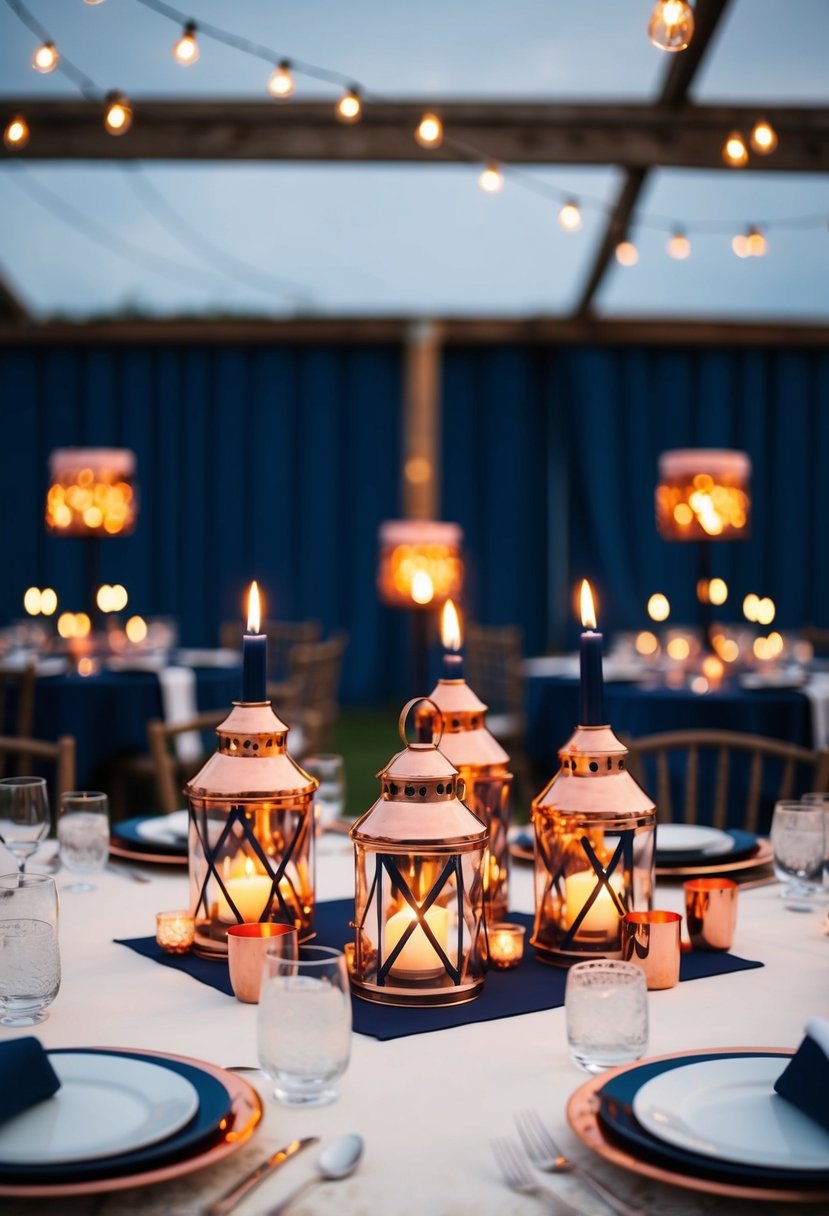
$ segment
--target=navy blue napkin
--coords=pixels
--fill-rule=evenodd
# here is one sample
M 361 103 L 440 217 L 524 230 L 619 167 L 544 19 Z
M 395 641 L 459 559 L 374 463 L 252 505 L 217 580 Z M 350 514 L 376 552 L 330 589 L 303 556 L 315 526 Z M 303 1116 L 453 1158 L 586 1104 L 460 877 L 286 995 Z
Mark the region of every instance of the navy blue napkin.
M 59 1089 L 61 1083 L 39 1041 L 32 1035 L 0 1043 L 0 1122 L 9 1119 L 51 1096 Z
M 776 1092 L 796 1106 L 807 1115 L 829 1131 L 829 1022 L 819 1019 L 812 1019 L 806 1025 L 806 1036 L 788 1065 L 774 1085 Z
M 481 995 L 469 1003 L 445 1007 L 408 1008 L 373 1004 L 353 997 L 353 1029 L 357 1032 L 385 1041 L 405 1036 L 550 1009 L 563 1006 L 567 972 L 565 968 L 538 964 L 531 946 L 527 945 L 522 963 L 512 970 L 489 970 Z M 161 951 L 153 937 L 117 941 L 147 958 L 184 972 L 222 992 L 232 994 L 226 962 L 199 958 L 195 955 L 168 955 Z M 354 938 L 349 923 L 354 913 L 354 899 L 317 903 L 314 914 L 315 944 L 340 947 Z M 688 980 L 759 967 L 763 964 L 726 953 L 692 952 L 681 957 L 680 980 Z M 507 919 L 527 927 L 527 938 L 532 930 L 533 916 L 511 911 Z

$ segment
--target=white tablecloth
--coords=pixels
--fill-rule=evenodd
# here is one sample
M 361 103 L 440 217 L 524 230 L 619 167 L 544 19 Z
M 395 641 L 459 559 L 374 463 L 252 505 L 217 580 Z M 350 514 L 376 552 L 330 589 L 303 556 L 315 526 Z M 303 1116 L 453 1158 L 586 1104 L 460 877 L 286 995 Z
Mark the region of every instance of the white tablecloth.
M 568 1058 L 563 1008 L 385 1042 L 355 1034 L 350 1067 L 340 1083 L 341 1099 L 326 1108 L 296 1112 L 267 1098 L 265 1120 L 251 1142 L 224 1162 L 170 1184 L 57 1203 L 49 1209 L 63 1216 L 195 1213 L 256 1162 L 292 1138 L 315 1133 L 326 1139 L 351 1130 L 364 1136 L 367 1150 L 359 1171 L 347 1181 L 316 1188 L 292 1210 L 296 1216 L 330 1213 L 345 1216 L 497 1216 L 542 1211 L 538 1201 L 510 1193 L 499 1179 L 489 1147 L 492 1137 L 513 1135 L 513 1112 L 536 1107 L 566 1148 L 620 1192 L 663 1216 L 757 1211 L 761 1205 L 733 1202 L 657 1184 L 628 1174 L 594 1157 L 571 1133 L 563 1116 L 567 1098 L 587 1078 Z M 46 1046 L 107 1046 L 158 1049 L 228 1065 L 256 1065 L 255 1010 L 113 942 L 113 938 L 152 934 L 155 911 L 187 904 L 186 870 L 155 871 L 146 886 L 111 871 L 103 874 L 94 893 L 62 892 L 60 932 L 64 982 L 48 1018 L 36 1032 Z M 821 934 L 821 913 L 797 914 L 785 911 L 776 886 L 741 892 L 735 952 L 765 962 L 765 968 L 680 984 L 672 990 L 650 994 L 650 1055 L 690 1049 L 730 1046 L 797 1046 L 807 1016 L 829 1013 L 829 938 Z M 318 898 L 339 898 L 352 894 L 351 846 L 342 838 L 325 838 L 318 863 Z M 312 1169 L 314 1147 L 256 1190 L 238 1209 L 241 1216 L 265 1213 Z M 559 1177 L 549 1182 L 588 1213 L 606 1211 L 571 1179 Z M 530 870 L 514 868 L 512 906 L 529 912 L 532 902 Z M 2 1213 L 44 1213 L 43 1202 L 0 1199 Z M 658 905 L 680 910 L 681 887 L 659 892 Z M 817 1212 L 815 1206 L 771 1204 L 763 1212 Z M 0 1028 L 2 1039 L 26 1032 Z M 252 1078 L 264 1097 L 268 1081 Z

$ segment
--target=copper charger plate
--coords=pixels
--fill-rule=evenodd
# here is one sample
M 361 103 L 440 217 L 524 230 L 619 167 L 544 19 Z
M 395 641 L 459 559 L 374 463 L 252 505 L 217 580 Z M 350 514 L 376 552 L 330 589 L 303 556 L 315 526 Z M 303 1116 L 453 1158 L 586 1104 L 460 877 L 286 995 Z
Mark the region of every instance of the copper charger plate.
M 684 1058 L 694 1053 L 683 1051 L 650 1058 L 646 1061 L 638 1060 L 591 1078 L 571 1095 L 566 1108 L 567 1119 L 572 1129 L 584 1144 L 606 1160 L 631 1172 L 665 1183 L 687 1189 L 730 1197 L 774 1201 L 824 1203 L 829 1199 L 829 1191 L 758 1187 L 726 1183 L 719 1180 L 705 1179 L 682 1173 L 639 1159 L 610 1141 L 606 1136 L 598 1120 L 599 1100 L 596 1095 L 610 1077 L 627 1072 L 648 1062 Z M 757 1047 L 750 1050 L 790 1057 L 793 1050 L 774 1047 Z M 705 1049 L 706 1054 L 729 1054 L 746 1048 Z
M 119 843 L 115 839 L 110 838 L 109 853 L 111 857 L 139 863 L 169 865 L 181 867 L 186 867 L 188 863 L 187 852 L 181 855 L 157 853 L 132 849 Z
M 0 1184 L 0 1196 L 15 1197 L 64 1197 L 129 1189 L 168 1181 L 217 1163 L 238 1150 L 250 1138 L 262 1117 L 263 1107 L 258 1093 L 243 1079 L 215 1065 L 189 1057 L 168 1053 L 154 1051 L 150 1053 L 160 1059 L 174 1059 L 192 1065 L 213 1076 L 225 1087 L 231 1099 L 231 1109 L 227 1127 L 221 1140 L 183 1160 L 168 1165 L 98 1180 L 69 1183 L 18 1185 Z M 134 1054 L 147 1055 L 146 1049 L 136 1050 Z M 119 1048 L 119 1052 L 129 1054 L 129 1049 Z
M 773 861 L 773 850 L 769 839 L 760 838 L 751 856 L 732 862 L 724 860 L 720 863 L 713 861 L 708 863 L 688 866 L 656 867 L 655 872 L 656 877 L 664 879 L 712 876 L 718 876 L 761 867 Z M 510 856 L 519 862 L 534 863 L 534 850 L 513 842 L 509 847 Z

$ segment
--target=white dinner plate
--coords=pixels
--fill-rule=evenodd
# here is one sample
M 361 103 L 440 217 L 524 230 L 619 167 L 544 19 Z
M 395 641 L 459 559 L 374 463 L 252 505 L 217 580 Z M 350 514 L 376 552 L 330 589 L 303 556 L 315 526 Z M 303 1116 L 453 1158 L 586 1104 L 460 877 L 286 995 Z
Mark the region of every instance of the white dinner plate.
M 702 1155 L 739 1164 L 788 1169 L 829 1169 L 829 1133 L 772 1089 L 786 1063 L 776 1056 L 742 1056 L 694 1063 L 665 1072 L 644 1084 L 633 1099 L 633 1111 L 640 1124 L 659 1140 Z
M 38 1165 L 97 1160 L 144 1147 L 167 1138 L 187 1124 L 197 1112 L 199 1104 L 198 1092 L 188 1080 L 170 1069 L 145 1060 L 90 1052 L 51 1053 L 49 1059 L 62 1084 L 55 1095 L 0 1125 L 0 1164 Z
M 226 648 L 204 649 L 188 648 L 190 649 L 177 649 L 175 657 L 176 663 L 187 667 L 203 667 L 230 668 L 241 665 L 241 654 L 239 650 Z
M 712 856 L 730 851 L 734 846 L 733 838 L 724 831 L 707 826 L 676 823 L 659 823 L 657 827 L 657 853 L 662 854 L 675 854 L 704 852 Z
M 149 818 L 137 824 L 135 830 L 140 837 L 154 843 L 171 844 L 186 844 L 188 837 L 188 813 L 185 809 L 168 815 Z

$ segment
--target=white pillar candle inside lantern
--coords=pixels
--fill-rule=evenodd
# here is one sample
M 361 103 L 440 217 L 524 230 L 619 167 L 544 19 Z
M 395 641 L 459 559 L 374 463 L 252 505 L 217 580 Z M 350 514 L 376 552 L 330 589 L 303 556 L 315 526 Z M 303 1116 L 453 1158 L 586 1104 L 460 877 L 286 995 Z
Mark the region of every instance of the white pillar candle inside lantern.
M 483 910 L 483 863 L 487 842 L 487 826 L 464 804 L 457 770 L 438 749 L 439 731 L 427 742 L 412 743 L 393 757 L 379 775 L 382 783 L 381 797 L 350 829 L 355 852 L 355 943 L 349 954 L 352 990 L 363 999 L 397 1005 L 444 1005 L 468 1001 L 480 993 L 484 980 L 486 955 Z M 423 702 L 411 701 L 401 713 L 400 728 L 404 744 L 406 716 L 411 708 Z M 431 704 L 432 721 L 442 721 L 439 709 Z

